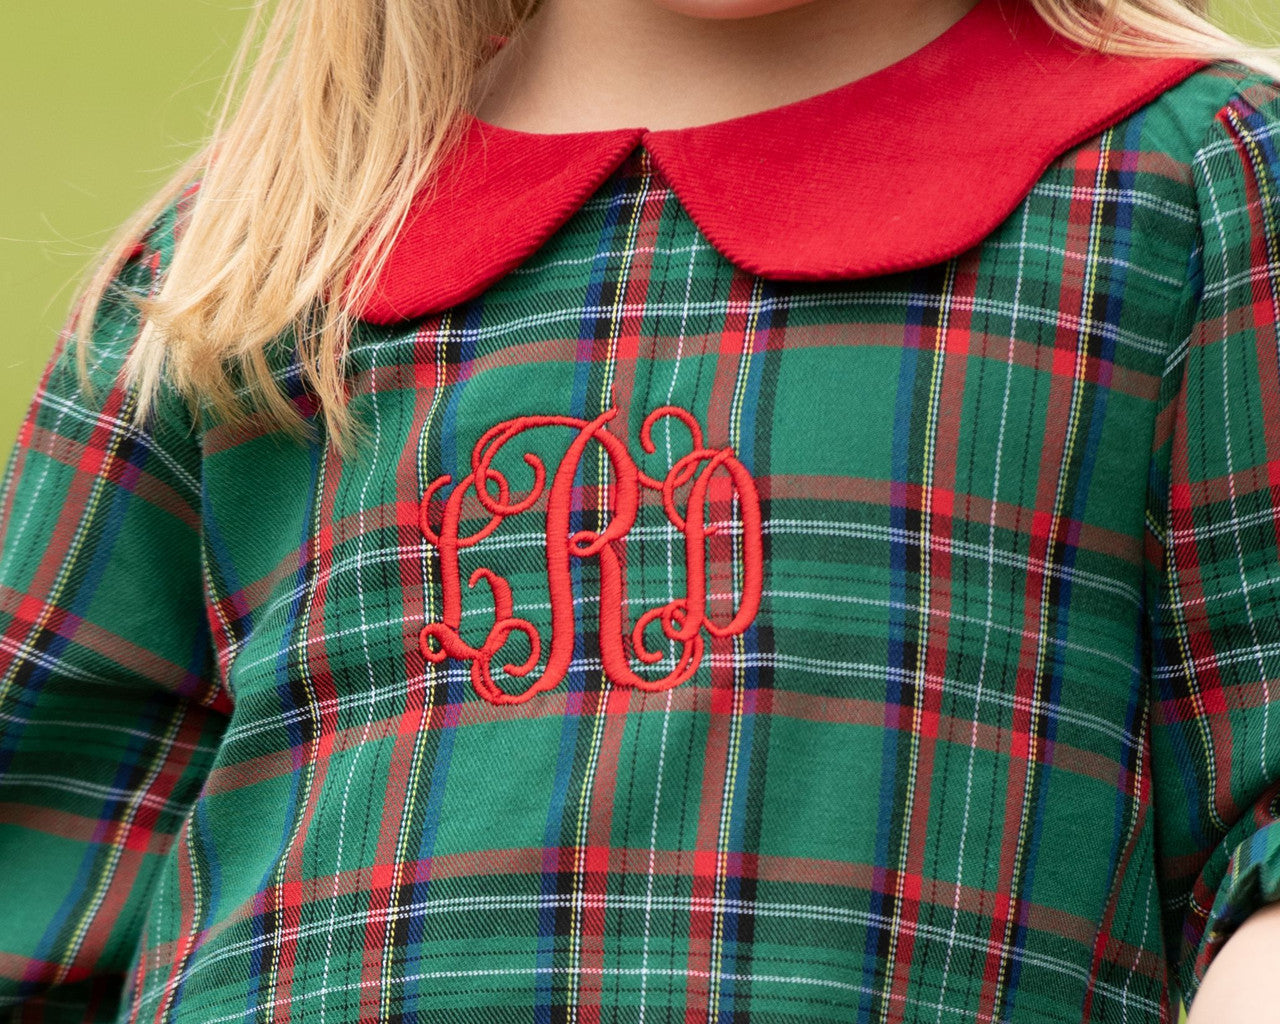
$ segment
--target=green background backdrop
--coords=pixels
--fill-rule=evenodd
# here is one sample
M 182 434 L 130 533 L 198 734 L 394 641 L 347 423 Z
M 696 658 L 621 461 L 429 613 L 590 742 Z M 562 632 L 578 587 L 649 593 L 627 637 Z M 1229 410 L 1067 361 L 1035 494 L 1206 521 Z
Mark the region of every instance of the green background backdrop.
M 247 16 L 247 3 L 227 0 L 0 0 L 0 117 L 8 155 L 0 161 L 0 296 L 4 310 L 0 343 L 0 449 L 7 453 L 66 314 L 82 272 L 113 229 L 195 149 L 209 122 L 223 76 Z M 1280 1 L 1219 0 L 1218 16 L 1230 29 L 1254 40 L 1280 43 Z

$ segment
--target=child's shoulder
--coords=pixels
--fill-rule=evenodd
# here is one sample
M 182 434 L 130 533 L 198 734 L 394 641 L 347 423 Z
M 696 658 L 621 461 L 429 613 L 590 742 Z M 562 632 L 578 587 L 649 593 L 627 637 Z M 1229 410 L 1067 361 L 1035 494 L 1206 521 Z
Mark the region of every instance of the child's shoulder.
M 88 381 L 92 388 L 114 388 L 127 358 L 138 341 L 145 321 L 142 303 L 160 292 L 189 217 L 199 186 L 194 180 L 178 193 L 162 201 L 148 221 L 126 237 L 98 267 L 97 273 L 110 275 L 87 289 L 97 298 L 80 295 L 70 321 L 59 338 L 49 367 L 54 382 L 66 376 L 68 388 L 76 377 L 77 350 L 87 341 Z M 83 336 L 78 326 L 85 317 L 91 317 L 91 327 Z
M 1250 127 L 1280 144 L 1280 79 L 1235 61 L 1221 60 L 1207 64 L 1158 96 L 1129 120 L 1140 123 L 1141 148 L 1159 150 L 1190 167 L 1199 160 L 1206 147 L 1211 148 L 1234 121 L 1249 123 Z
M 200 189 L 200 178 L 195 178 L 163 204 L 146 229 L 133 239 L 125 253 L 119 276 L 119 282 L 127 287 L 153 291 L 161 284 L 188 223 Z
M 126 383 L 122 371 L 142 337 L 146 321 L 145 302 L 160 295 L 180 247 L 187 241 L 196 241 L 187 231 L 201 193 L 201 178 L 196 176 L 162 202 L 144 228 L 128 238 L 112 259 L 114 269 L 93 312 L 93 325 L 89 335 L 89 380 L 93 387 L 128 389 L 136 385 Z M 287 398 L 309 419 L 315 408 L 302 383 L 301 366 L 294 332 L 286 329 L 263 352 L 272 376 L 280 383 Z M 158 377 L 157 401 L 167 409 L 185 408 L 194 416 L 193 402 L 201 406 L 197 421 L 206 424 L 219 421 L 205 401 L 179 397 L 168 359 Z M 64 331 L 55 354 L 53 372 L 70 378 L 75 372 L 75 351 L 81 341 L 75 331 Z M 227 361 L 228 383 L 240 398 L 248 397 L 243 364 Z

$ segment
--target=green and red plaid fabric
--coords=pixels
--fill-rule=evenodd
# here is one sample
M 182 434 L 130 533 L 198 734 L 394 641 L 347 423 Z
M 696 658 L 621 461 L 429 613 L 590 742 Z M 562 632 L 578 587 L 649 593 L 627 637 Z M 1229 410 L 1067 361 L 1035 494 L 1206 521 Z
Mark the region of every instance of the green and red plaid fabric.
M 12 1021 L 763 1022 L 1169 1022 L 1231 929 L 1280 887 L 1280 516 L 1280 86 L 1227 64 L 1201 72 L 1054 163 L 1009 219 L 976 249 L 916 272 L 859 281 L 774 282 L 739 271 L 708 244 L 641 146 L 540 250 L 478 298 L 405 324 L 361 324 L 349 354 L 353 402 L 371 441 L 345 462 L 328 445 L 193 417 L 171 390 L 146 430 L 132 428 L 117 373 L 139 329 L 129 294 L 153 289 L 172 251 L 178 209 L 159 221 L 96 324 L 95 396 L 82 393 L 64 336 L 30 405 L 0 495 L 0 1005 Z M 282 387 L 310 414 L 288 343 L 274 353 Z

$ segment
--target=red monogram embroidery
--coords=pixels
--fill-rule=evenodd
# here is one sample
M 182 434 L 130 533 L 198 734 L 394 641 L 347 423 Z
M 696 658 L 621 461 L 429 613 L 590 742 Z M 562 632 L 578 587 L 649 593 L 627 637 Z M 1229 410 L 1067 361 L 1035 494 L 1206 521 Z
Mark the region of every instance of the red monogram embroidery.
M 435 664 L 449 657 L 470 662 L 472 685 L 479 696 L 496 704 L 519 704 L 560 684 L 572 660 L 575 628 L 571 568 L 573 559 L 598 558 L 600 578 L 599 646 L 606 675 L 616 684 L 657 692 L 686 682 L 700 666 L 704 651 L 703 631 L 714 638 L 742 634 L 756 617 L 761 601 L 763 577 L 760 503 L 754 480 L 730 448 L 705 448 L 700 426 L 690 412 L 670 405 L 651 411 L 642 427 L 639 440 L 645 453 L 654 454 L 653 425 L 665 417 L 681 422 L 692 438 L 692 451 L 676 461 L 660 481 L 640 471 L 624 443 L 605 428 L 618 412 L 613 407 L 591 421 L 568 416 L 522 416 L 499 423 L 480 437 L 471 454 L 471 472 L 448 494 L 438 531 L 428 514 L 434 498 L 453 481 L 448 474 L 433 481 L 422 496 L 420 511 L 421 530 L 440 555 L 443 582 L 443 617 L 420 631 L 420 649 Z M 518 693 L 502 690 L 492 676 L 492 662 L 513 632 L 525 635 L 531 651 L 523 663 L 503 665 L 506 674 L 524 680 L 542 660 L 543 641 L 533 623 L 515 616 L 510 582 L 489 568 L 477 568 L 467 581 L 470 588 L 486 582 L 492 595 L 494 619 L 482 644 L 475 648 L 460 637 L 462 602 L 459 553 L 493 534 L 502 522 L 531 508 L 546 492 L 545 557 L 551 612 L 551 639 L 543 672 Z M 667 517 L 685 539 L 685 595 L 644 612 L 633 625 L 624 609 L 625 568 L 618 549 L 635 523 L 643 488 L 658 494 Z M 713 621 L 707 609 L 706 542 L 719 528 L 706 520 L 714 476 L 720 473 L 738 499 L 740 522 L 741 595 L 733 616 L 723 624 Z M 529 492 L 515 499 L 507 478 L 492 465 L 499 452 L 522 433 L 548 427 L 568 428 L 576 433 L 548 486 L 545 463 L 530 451 L 522 455 L 535 477 Z M 594 442 L 604 449 L 612 474 L 607 521 L 599 532 L 570 530 L 572 486 L 587 447 Z M 646 679 L 632 670 L 631 657 L 649 665 L 661 661 L 662 651 L 647 648 L 644 633 L 656 623 L 668 640 L 680 646 L 674 669 L 659 679 Z M 470 491 L 490 519 L 471 536 L 458 536 L 463 502 Z M 690 486 L 682 515 L 677 492 Z

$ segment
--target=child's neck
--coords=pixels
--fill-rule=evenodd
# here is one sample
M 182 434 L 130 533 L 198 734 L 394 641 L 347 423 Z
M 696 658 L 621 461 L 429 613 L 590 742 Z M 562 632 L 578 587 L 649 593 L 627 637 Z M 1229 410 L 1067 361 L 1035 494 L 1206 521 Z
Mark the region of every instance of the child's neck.
M 543 0 L 539 9 L 484 68 L 471 110 L 483 121 L 523 131 L 551 133 L 643 126 L 654 130 L 692 126 L 735 117 L 809 97 L 871 73 L 907 56 L 944 32 L 974 6 L 976 0 L 809 0 L 791 8 L 753 17 L 698 17 L 673 12 L 656 0 Z

